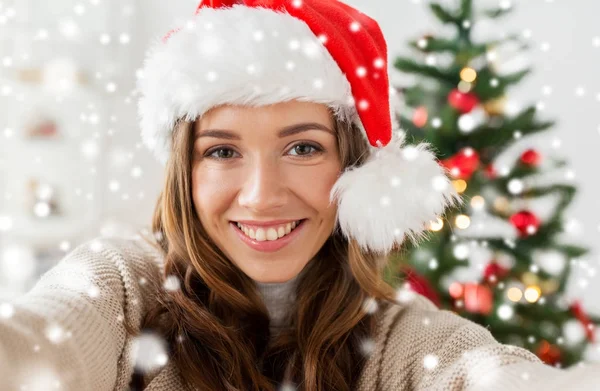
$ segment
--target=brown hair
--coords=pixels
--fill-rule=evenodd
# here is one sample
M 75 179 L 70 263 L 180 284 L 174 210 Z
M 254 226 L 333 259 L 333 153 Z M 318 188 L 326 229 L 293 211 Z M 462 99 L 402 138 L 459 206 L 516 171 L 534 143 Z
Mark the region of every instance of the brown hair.
M 157 304 L 145 314 L 140 328 L 157 332 L 167 341 L 170 357 L 186 383 L 203 390 L 274 390 L 285 382 L 295 385 L 298 390 L 349 390 L 354 389 L 368 355 L 364 348 L 365 341 L 374 335 L 376 323 L 375 314 L 365 310 L 366 300 L 373 300 L 380 306 L 388 302 L 396 302 L 394 289 L 383 280 L 382 273 L 387 261 L 386 255 L 362 251 L 354 240 L 347 241 L 337 226 L 316 256 L 306 266 L 297 283 L 295 304 L 289 313 L 289 328 L 274 336 L 270 336 L 268 312 L 253 281 L 233 264 L 210 239 L 197 217 L 192 199 L 191 179 L 194 123 L 182 121 L 175 127 L 172 138 L 171 156 L 167 164 L 164 188 L 157 202 L 152 223 L 152 231 L 165 257 L 163 278 L 174 274 L 181 282 L 180 290 L 168 291 L 157 284 L 152 302 Z M 339 121 L 334 117 L 342 168 L 362 165 L 370 153 L 368 144 L 355 125 Z M 135 374 L 131 385 L 145 387 L 142 374 Z M 128 325 L 127 330 L 134 335 L 140 333 Z

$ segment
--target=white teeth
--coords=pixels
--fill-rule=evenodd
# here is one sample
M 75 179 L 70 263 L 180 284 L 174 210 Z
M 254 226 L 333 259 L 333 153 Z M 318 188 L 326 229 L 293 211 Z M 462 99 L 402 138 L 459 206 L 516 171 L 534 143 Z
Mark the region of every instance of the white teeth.
M 265 231 L 261 228 L 257 228 L 256 232 L 255 237 L 250 236 L 252 237 L 252 238 L 257 240 L 258 241 L 262 241 L 266 240 L 266 238 Z
M 267 235 L 266 236 L 268 241 L 273 241 L 278 239 L 278 235 L 277 231 L 273 228 L 269 228 L 267 231 Z
M 270 227 L 266 230 L 262 228 L 257 228 L 255 232 L 254 229 L 244 226 L 240 223 L 236 223 L 239 228 L 249 237 L 258 241 L 267 241 L 265 240 L 273 241 L 278 239 L 288 234 L 297 226 L 298 222 L 291 222 L 293 223 L 288 223 L 284 226 L 280 226 L 276 228 Z

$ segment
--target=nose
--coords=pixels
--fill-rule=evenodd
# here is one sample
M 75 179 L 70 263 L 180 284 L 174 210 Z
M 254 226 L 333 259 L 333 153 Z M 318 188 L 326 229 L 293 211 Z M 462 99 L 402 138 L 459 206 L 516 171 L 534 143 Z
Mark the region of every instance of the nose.
M 240 192 L 238 198 L 239 205 L 251 211 L 255 214 L 274 214 L 288 202 L 288 191 L 279 162 L 275 159 L 266 159 L 257 158 L 251 165 L 246 179 L 242 182 Z

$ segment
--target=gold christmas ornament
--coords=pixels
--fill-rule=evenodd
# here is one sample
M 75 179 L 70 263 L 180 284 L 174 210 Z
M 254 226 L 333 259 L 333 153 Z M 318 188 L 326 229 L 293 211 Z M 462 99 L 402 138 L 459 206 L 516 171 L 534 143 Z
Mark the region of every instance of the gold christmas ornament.
M 489 116 L 496 115 L 501 115 L 505 112 L 506 100 L 508 99 L 504 96 L 491 100 L 482 103 L 483 108 Z
M 506 197 L 500 196 L 501 197 L 497 197 L 494 201 L 494 209 L 499 212 L 504 213 L 508 213 L 509 211 L 510 203 L 508 199 Z
M 521 279 L 524 284 L 528 286 L 531 285 L 537 285 L 539 282 L 539 277 L 534 273 L 530 272 L 526 272 L 522 275 Z
M 557 291 L 559 287 L 559 282 L 555 279 L 551 279 L 543 281 L 540 284 L 543 294 L 547 295 L 553 293 Z

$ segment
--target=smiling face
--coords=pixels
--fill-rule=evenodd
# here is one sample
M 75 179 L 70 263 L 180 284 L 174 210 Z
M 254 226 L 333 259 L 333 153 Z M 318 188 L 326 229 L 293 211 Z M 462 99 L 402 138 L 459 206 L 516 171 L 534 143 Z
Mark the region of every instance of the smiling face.
M 195 138 L 192 167 L 193 202 L 201 223 L 208 234 L 225 255 L 252 279 L 262 282 L 283 282 L 295 277 L 318 252 L 334 229 L 337 209 L 335 203 L 329 204 L 329 193 L 342 171 L 334 122 L 326 105 L 308 102 L 290 101 L 262 107 L 220 106 L 204 114 L 195 124 Z

